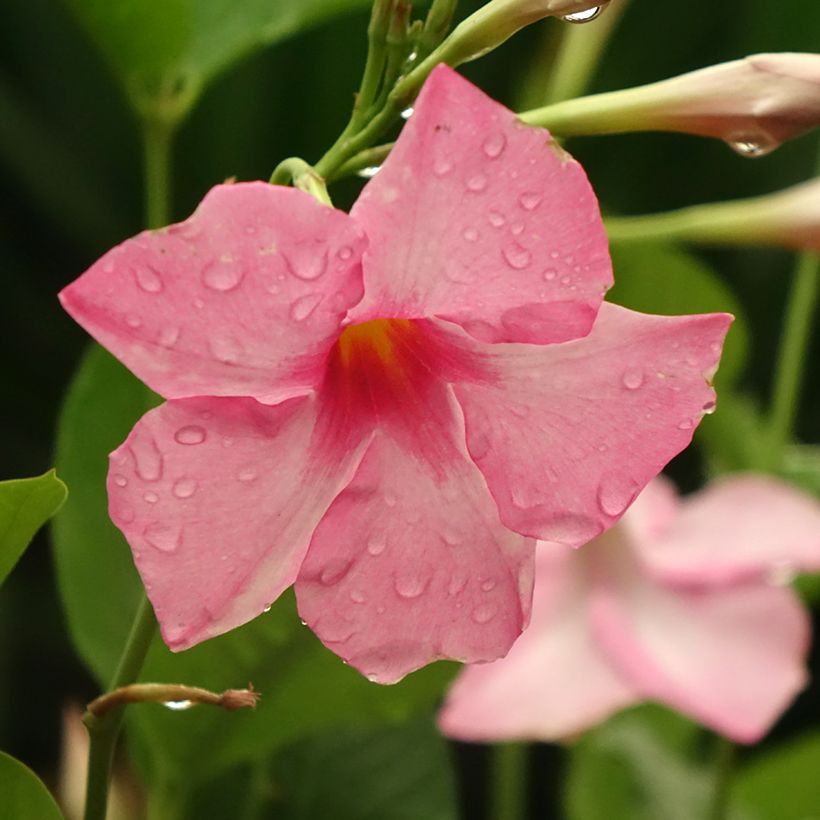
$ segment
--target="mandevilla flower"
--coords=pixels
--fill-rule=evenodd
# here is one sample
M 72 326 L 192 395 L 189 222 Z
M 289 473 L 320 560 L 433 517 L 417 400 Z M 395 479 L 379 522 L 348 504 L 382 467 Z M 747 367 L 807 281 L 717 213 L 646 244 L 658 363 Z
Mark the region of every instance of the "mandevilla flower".
M 762 156 L 786 141 L 820 125 L 820 54 L 800 53 L 755 54 L 746 58 L 713 66 L 648 85 L 576 99 L 526 113 L 521 119 L 545 126 L 558 133 L 577 135 L 655 130 L 677 131 L 723 139 L 740 153 L 749 156 Z
M 67 311 L 168 402 L 146 414 L 112 457 L 108 484 L 111 517 L 127 537 L 169 647 L 183 649 L 254 618 L 295 581 L 299 613 L 326 645 L 376 681 L 390 682 L 437 657 L 488 660 L 504 655 L 529 619 L 534 537 L 580 545 L 609 527 L 664 464 L 691 441 L 692 429 L 715 401 L 709 384 L 731 316 L 653 317 L 600 303 L 612 273 L 598 207 L 582 169 L 541 130 L 529 127 L 446 67 L 432 73 L 390 157 L 348 215 L 316 202 L 301 191 L 259 183 L 216 186 L 186 223 L 139 235 L 106 254 L 60 295 Z
M 646 699 L 664 702 L 740 742 L 758 741 L 805 683 L 810 620 L 793 592 L 782 586 L 784 573 L 820 569 L 820 505 L 794 488 L 763 476 L 748 474 L 723 479 L 680 502 L 669 482 L 660 477 L 648 486 L 616 527 L 577 552 L 552 542 L 538 544 L 532 624 L 504 660 L 466 668 L 455 682 L 438 720 L 445 734 L 467 740 L 537 739 L 552 740 L 570 736 L 589 728 L 623 706 Z

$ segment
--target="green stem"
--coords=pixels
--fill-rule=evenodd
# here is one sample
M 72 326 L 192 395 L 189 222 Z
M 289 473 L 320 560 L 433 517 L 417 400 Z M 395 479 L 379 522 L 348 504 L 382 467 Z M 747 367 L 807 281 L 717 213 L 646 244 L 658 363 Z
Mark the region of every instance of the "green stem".
M 770 416 L 765 467 L 776 470 L 781 464 L 785 449 L 791 438 L 799 403 L 800 393 L 805 376 L 806 350 L 811 337 L 812 323 L 820 291 L 820 255 L 813 253 L 803 253 L 798 258 L 786 313 L 779 351 Z
M 88 713 L 83 717 L 90 736 L 90 744 L 84 820 L 105 820 L 109 785 L 114 752 L 123 720 L 125 706 L 120 706 L 101 717 Z M 156 620 L 148 599 L 143 595 L 117 668 L 111 682 L 110 689 L 117 689 L 135 681 L 141 669 L 156 629 Z
M 491 820 L 521 820 L 526 816 L 527 802 L 527 774 L 528 746 L 522 743 L 506 743 L 493 746 L 491 785 L 492 790 L 490 816 Z
M 725 820 L 729 806 L 731 780 L 735 765 L 736 755 L 736 746 L 730 739 L 718 735 L 715 756 L 713 790 L 706 820 Z
M 169 120 L 159 117 L 154 117 L 143 120 L 143 166 L 145 190 L 145 220 L 147 228 L 158 228 L 170 223 L 171 197 L 171 161 L 173 138 L 176 128 Z

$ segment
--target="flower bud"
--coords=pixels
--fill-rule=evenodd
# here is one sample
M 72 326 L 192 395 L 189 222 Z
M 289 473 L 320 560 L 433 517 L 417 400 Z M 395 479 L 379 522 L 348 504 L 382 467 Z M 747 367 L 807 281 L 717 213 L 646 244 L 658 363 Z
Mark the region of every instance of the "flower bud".
M 543 126 L 560 135 L 582 135 L 639 131 L 676 131 L 722 139 L 742 155 L 753 157 L 766 155 L 786 140 L 797 136 L 820 124 L 820 54 L 798 53 L 774 53 L 756 55 L 706 68 L 653 84 L 577 99 L 525 113 L 522 120 Z

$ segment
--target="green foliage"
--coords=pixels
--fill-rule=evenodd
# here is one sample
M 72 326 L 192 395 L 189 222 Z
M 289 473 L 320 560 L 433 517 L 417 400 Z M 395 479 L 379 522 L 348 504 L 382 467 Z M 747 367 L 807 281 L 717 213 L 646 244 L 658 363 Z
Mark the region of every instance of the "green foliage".
M 734 784 L 733 797 L 750 820 L 820 820 L 820 733 L 814 731 L 762 754 L 740 772 Z
M 249 53 L 265 45 L 273 44 L 349 10 L 367 5 L 366 0 L 191 0 L 120 0 L 114 3 L 103 0 L 68 0 L 69 5 L 101 49 L 124 87 L 133 106 L 144 115 L 159 116 L 174 120 L 183 117 L 208 82 Z
M 13 568 L 40 527 L 59 510 L 67 497 L 67 487 L 56 475 L 56 471 L 52 470 L 43 475 L 35 478 L 12 480 L 0 482 L 0 586 Z
M 158 639 L 152 647 L 142 676 L 144 680 L 191 683 L 218 691 L 252 682 L 263 696 L 257 710 L 230 714 L 206 706 L 179 713 L 156 706 L 141 706 L 128 710 L 137 756 L 150 783 L 183 792 L 243 761 L 263 758 L 282 745 L 329 726 L 403 721 L 418 711 L 431 708 L 452 673 L 452 666 L 439 664 L 416 673 L 396 686 L 380 687 L 368 681 L 327 650 L 298 620 L 291 595 L 285 595 L 264 615 L 241 628 L 182 653 L 171 654 Z M 103 685 L 112 674 L 142 590 L 127 544 L 107 517 L 104 483 L 108 453 L 122 442 L 135 421 L 158 400 L 106 352 L 95 346 L 87 355 L 68 394 L 59 428 L 58 463 L 67 480 L 78 487 L 55 529 L 57 577 L 72 637 L 83 658 Z
M 36 775 L 24 765 L 7 754 L 0 752 L 0 820 L 62 820 L 63 816 L 46 788 Z
M 742 374 L 746 361 L 749 344 L 747 324 L 735 295 L 707 265 L 692 253 L 673 244 L 652 242 L 648 243 L 613 244 L 612 255 L 615 274 L 615 285 L 608 295 L 608 300 L 632 309 L 647 313 L 677 315 L 712 312 L 727 312 L 735 315 L 735 321 L 728 334 L 718 373 L 715 380 L 718 391 L 735 383 Z

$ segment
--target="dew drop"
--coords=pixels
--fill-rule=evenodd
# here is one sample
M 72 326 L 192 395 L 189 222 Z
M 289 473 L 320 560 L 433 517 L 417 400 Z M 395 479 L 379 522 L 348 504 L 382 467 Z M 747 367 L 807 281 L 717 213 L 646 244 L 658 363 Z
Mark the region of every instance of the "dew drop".
M 202 280 L 205 286 L 215 291 L 226 292 L 233 290 L 241 283 L 245 272 L 242 263 L 229 254 L 225 254 L 212 261 L 202 272 Z
M 635 368 L 631 368 L 624 371 L 621 378 L 621 382 L 624 388 L 628 390 L 637 390 L 644 384 L 644 376 L 642 370 Z
M 190 700 L 179 700 L 177 701 L 167 701 L 162 704 L 167 709 L 174 711 L 183 711 L 189 709 L 195 704 Z
M 499 212 L 495 210 L 490 211 L 488 216 L 488 220 L 493 227 L 498 228 L 502 227 L 506 222 L 504 215 Z
M 489 578 L 481 583 L 481 589 L 486 592 L 490 591 L 496 587 L 496 580 L 492 578 Z
M 563 16 L 562 20 L 569 23 L 580 24 L 590 22 L 598 17 L 601 13 L 606 4 L 598 5 L 585 10 Z
M 125 317 L 125 321 L 127 325 L 133 329 L 137 329 L 142 325 L 142 321 L 140 317 L 134 314 L 127 314 Z
M 477 606 L 472 612 L 471 617 L 474 622 L 478 624 L 486 624 L 493 620 L 497 612 L 497 606 L 490 604 Z
M 725 140 L 729 147 L 741 156 L 748 158 L 758 158 L 771 154 L 781 143 L 765 132 L 761 131 L 751 131 L 749 132 L 738 132 L 730 135 Z
M 601 533 L 603 528 L 600 522 L 588 516 L 579 514 L 566 513 L 556 515 L 546 520 L 540 521 L 540 537 L 544 540 L 553 541 L 571 546 L 578 546 L 587 542 Z
M 468 179 L 466 186 L 469 191 L 474 192 L 480 192 L 485 190 L 488 182 L 487 177 L 483 174 L 476 174 Z
M 203 427 L 196 425 L 188 425 L 182 427 L 177 430 L 174 436 L 175 440 L 180 444 L 187 445 L 198 445 L 205 441 L 207 434 Z
M 304 258 L 297 260 L 290 258 L 285 259 L 289 272 L 295 277 L 304 281 L 312 281 L 318 279 L 324 275 L 328 266 L 328 251 L 326 250 L 322 253 L 315 253 L 307 255 Z
M 186 499 L 192 497 L 196 491 L 198 486 L 197 480 L 189 479 L 180 479 L 174 483 L 172 490 L 174 496 L 179 499 Z
M 150 504 L 154 504 L 158 502 L 159 498 L 158 494 L 152 491 L 146 491 L 143 495 L 143 499 Z
M 353 249 L 348 246 L 343 246 L 337 251 L 337 255 L 340 260 L 345 261 L 349 260 L 353 254 Z
M 513 235 L 518 236 L 523 233 L 525 228 L 524 224 L 520 222 L 516 222 L 510 226 L 510 230 Z
M 691 419 L 684 419 L 677 425 L 678 429 L 685 430 L 691 429 L 693 427 L 693 423 Z
M 482 149 L 484 153 L 488 158 L 495 159 L 499 157 L 503 152 L 507 143 L 506 137 L 501 131 L 491 135 L 483 142 Z
M 705 403 L 702 408 L 702 412 L 706 415 L 710 415 L 714 413 L 716 409 L 716 401 L 712 400 Z
M 384 497 L 385 504 L 389 507 L 395 507 L 397 500 L 396 496 L 393 493 L 387 492 Z
M 322 570 L 319 577 L 320 583 L 326 586 L 333 586 L 342 580 L 350 570 L 353 562 L 349 559 L 340 558 L 329 561 Z
M 448 546 L 456 546 L 462 543 L 461 537 L 456 533 L 452 531 L 446 531 L 443 535 L 443 539 Z
M 530 252 L 519 244 L 514 242 L 503 249 L 503 256 L 508 265 L 514 269 L 521 270 L 529 266 L 532 260 L 532 256 Z
M 367 550 L 370 555 L 375 556 L 381 555 L 386 548 L 387 544 L 386 539 L 383 534 L 379 533 L 370 536 L 367 542 Z
M 173 326 L 167 326 L 161 330 L 157 341 L 159 345 L 168 348 L 174 347 L 178 340 L 180 335 L 180 328 Z
M 350 593 L 350 598 L 352 602 L 358 604 L 362 604 L 366 602 L 366 597 L 364 593 L 360 590 L 355 590 Z
M 244 469 L 238 473 L 237 478 L 239 482 L 246 483 L 250 483 L 256 480 L 258 476 L 256 471 L 252 469 Z
M 353 626 L 337 618 L 333 621 L 329 621 L 326 623 L 322 623 L 319 633 L 323 641 L 339 644 L 347 641 L 355 634 L 355 630 Z
M 612 473 L 603 477 L 597 492 L 597 500 L 600 508 L 607 516 L 617 516 L 623 513 L 636 497 L 639 490 L 638 484 L 632 478 Z
M 369 166 L 362 169 L 357 172 L 357 176 L 367 179 L 371 179 L 381 170 L 381 166 Z
M 293 302 L 290 308 L 290 317 L 295 321 L 300 322 L 306 320 L 314 311 L 323 299 L 323 294 L 319 293 L 312 293 L 301 297 Z
M 397 576 L 394 582 L 394 587 L 397 594 L 404 599 L 414 599 L 420 597 L 426 590 L 430 582 L 430 578 L 417 574 Z
M 414 107 L 408 107 L 401 112 L 402 119 L 407 120 L 413 115 L 414 111 Z
M 448 595 L 453 596 L 460 594 L 466 587 L 468 582 L 468 576 L 456 575 L 450 581 L 447 589 Z
M 461 262 L 454 260 L 445 267 L 445 276 L 451 281 L 457 284 L 471 284 L 475 282 L 477 278 L 477 272 L 471 267 L 467 266 Z
M 204 307 L 205 303 L 201 298 L 198 297 L 193 300 L 192 304 L 196 309 L 200 310 Z
M 542 278 L 546 281 L 553 281 L 557 276 L 557 272 L 554 268 L 549 268 L 544 270 L 542 274 Z
M 452 171 L 453 167 L 453 162 L 445 158 L 440 158 L 434 162 L 433 169 L 434 176 L 443 177 Z
M 533 192 L 524 192 L 519 197 L 519 203 L 524 210 L 531 211 L 535 210 L 542 201 L 542 197 L 540 194 Z
M 478 241 L 476 240 L 480 237 L 478 232 L 475 228 L 469 227 L 462 230 L 462 236 L 466 241 L 473 242 Z
M 149 293 L 158 293 L 162 291 L 164 286 L 160 274 L 155 270 L 149 266 L 142 266 L 134 269 L 133 273 L 137 284 L 140 289 Z
M 145 528 L 143 535 L 147 543 L 162 552 L 170 553 L 176 551 L 181 542 L 182 532 L 180 528 L 159 523 L 154 523 Z
M 114 483 L 119 487 L 125 487 L 128 483 L 128 479 L 124 475 L 120 474 L 114 474 L 113 479 Z
M 228 334 L 219 334 L 208 340 L 209 347 L 216 359 L 226 364 L 234 364 L 240 360 L 245 352 L 243 346 L 235 336 Z
M 130 450 L 135 462 L 135 469 L 139 477 L 145 481 L 152 482 L 160 479 L 163 471 L 163 457 L 158 448 L 154 439 L 147 436 L 139 436 L 131 443 Z

